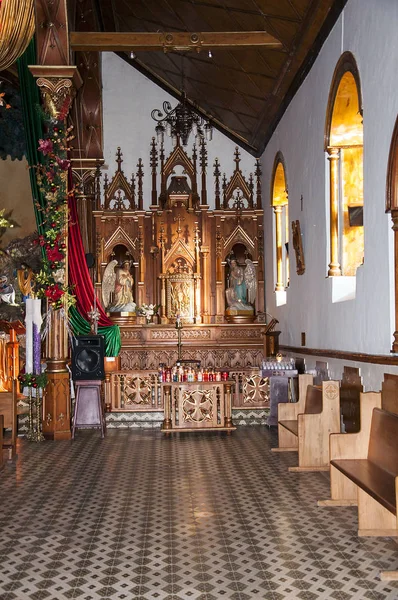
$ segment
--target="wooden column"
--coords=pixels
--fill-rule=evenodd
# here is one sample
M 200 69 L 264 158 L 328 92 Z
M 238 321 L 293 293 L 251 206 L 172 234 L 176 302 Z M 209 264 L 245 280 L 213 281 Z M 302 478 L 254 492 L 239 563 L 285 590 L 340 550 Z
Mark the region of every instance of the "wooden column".
M 395 325 L 394 338 L 392 348 L 392 352 L 398 353 L 398 208 L 393 208 L 391 211 L 391 216 L 393 224 L 392 228 L 394 232 L 394 261 L 395 283 Z
M 69 37 L 66 0 L 60 0 L 56 3 L 43 0 L 35 0 L 37 56 L 37 65 L 28 67 L 37 79 L 37 84 L 40 90 L 45 111 L 56 119 L 68 100 L 72 101 L 82 83 L 77 67 L 70 65 Z M 66 365 L 68 350 L 66 323 L 67 308 L 65 305 L 61 310 L 53 311 L 46 345 L 48 382 L 44 400 L 44 411 L 43 434 L 52 440 L 71 438 L 70 419 L 70 399 L 69 374 Z M 68 239 L 67 224 L 63 233 L 65 245 Z M 67 257 L 63 284 L 67 286 Z M 64 200 L 64 208 L 67 212 L 67 195 Z
M 69 375 L 66 365 L 66 360 L 68 353 L 67 333 L 63 316 L 60 310 L 53 312 L 51 319 L 51 325 L 47 339 L 46 350 L 47 373 L 48 381 L 43 403 L 43 433 L 46 438 L 56 440 L 71 439 L 70 390 Z
M 201 246 L 201 251 L 203 258 L 203 296 L 202 315 L 203 323 L 210 323 L 209 305 L 210 297 L 210 274 L 208 270 L 208 263 L 209 247 L 205 246 Z
M 147 301 L 144 297 L 145 287 L 145 283 L 146 263 L 144 251 L 144 229 L 143 216 L 139 217 L 138 234 L 138 244 L 139 258 L 138 281 L 137 283 L 138 293 L 137 303 L 139 307 Z
M 339 178 L 338 174 L 339 162 L 339 148 L 328 148 L 328 159 L 330 162 L 330 261 L 328 273 L 328 276 L 341 276 L 341 267 L 339 261 L 338 227 L 339 223 L 338 215 L 339 205 Z
M 284 291 L 283 273 L 282 252 L 282 206 L 274 206 L 276 230 L 276 282 L 275 291 Z
M 51 324 L 47 338 L 46 355 L 48 384 L 46 388 L 44 403 L 44 410 L 43 433 L 46 438 L 57 440 L 67 439 L 71 438 L 69 373 L 66 367 L 66 363 L 68 356 L 68 345 L 66 325 L 67 306 L 65 304 L 61 310 L 53 311 L 51 319 Z M 30 70 L 37 79 L 37 84 L 41 92 L 45 111 L 56 118 L 68 97 L 72 100 L 80 83 L 79 75 L 76 67 L 65 66 L 59 67 L 31 66 Z M 67 248 L 68 241 L 67 218 L 63 234 L 64 242 Z M 68 285 L 67 254 L 66 261 L 63 285 Z M 64 210 L 68 211 L 67 194 L 64 199 Z M 67 175 L 65 171 L 65 190 L 67 187 Z
M 258 258 L 257 271 L 257 282 L 258 280 L 256 303 L 257 310 L 257 314 L 264 313 L 265 309 L 265 298 L 264 255 L 264 241 L 263 237 L 264 235 L 262 223 L 259 222 L 257 232 L 257 254 Z
M 224 297 L 223 291 L 224 287 L 224 269 L 222 264 L 222 260 L 223 242 L 221 231 L 221 227 L 219 223 L 217 223 L 216 234 L 216 322 L 219 323 L 224 321 L 225 302 Z

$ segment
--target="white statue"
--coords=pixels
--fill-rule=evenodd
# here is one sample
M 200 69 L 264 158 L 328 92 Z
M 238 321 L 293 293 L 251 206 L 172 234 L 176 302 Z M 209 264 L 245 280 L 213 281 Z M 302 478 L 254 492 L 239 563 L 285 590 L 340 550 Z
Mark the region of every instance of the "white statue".
M 0 278 L 0 302 L 8 304 L 12 306 L 18 306 L 15 302 L 15 291 L 12 285 L 8 283 L 7 276 L 3 275 Z
M 135 312 L 136 306 L 133 297 L 133 291 L 132 287 L 134 282 L 133 278 L 130 272 L 131 262 L 126 260 L 122 264 L 120 268 L 114 269 L 118 264 L 116 260 L 112 260 L 107 266 L 104 272 L 102 284 L 102 296 L 105 309 L 110 312 Z
M 246 267 L 244 273 L 244 279 L 246 284 L 247 290 L 247 299 L 249 303 L 254 305 L 256 297 L 257 287 L 257 283 L 256 268 L 254 264 L 250 259 L 245 259 Z

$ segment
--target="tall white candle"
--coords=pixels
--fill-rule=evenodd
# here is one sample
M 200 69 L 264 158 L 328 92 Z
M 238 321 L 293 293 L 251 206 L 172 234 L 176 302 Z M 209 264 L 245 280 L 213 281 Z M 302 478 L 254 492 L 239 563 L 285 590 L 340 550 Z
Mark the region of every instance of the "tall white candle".
M 33 324 L 34 314 L 35 310 L 34 299 L 30 298 L 26 298 L 26 313 L 25 317 L 26 337 L 26 356 L 25 373 L 33 373 Z

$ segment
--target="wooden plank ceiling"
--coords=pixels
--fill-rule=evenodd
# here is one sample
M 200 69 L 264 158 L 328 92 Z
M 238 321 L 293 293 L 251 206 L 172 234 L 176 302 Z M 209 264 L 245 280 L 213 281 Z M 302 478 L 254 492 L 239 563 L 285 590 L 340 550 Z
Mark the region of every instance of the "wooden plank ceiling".
M 274 49 L 255 47 L 226 48 L 213 50 L 211 59 L 207 51 L 185 53 L 136 51 L 136 59 L 131 59 L 129 51 L 118 53 L 128 62 L 178 98 L 183 84 L 188 97 L 202 113 L 212 117 L 217 128 L 254 155 L 260 156 L 285 109 L 299 86 L 347 0 L 133 0 L 94 0 L 98 30 L 107 32 L 222 31 L 266 31 L 282 42 L 282 49 Z

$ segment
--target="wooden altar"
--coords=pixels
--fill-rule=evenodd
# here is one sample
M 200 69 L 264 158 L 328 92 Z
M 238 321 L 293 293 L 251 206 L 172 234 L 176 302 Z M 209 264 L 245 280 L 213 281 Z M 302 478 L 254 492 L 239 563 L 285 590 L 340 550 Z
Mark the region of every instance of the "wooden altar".
M 105 395 L 108 412 L 164 411 L 164 399 L 157 381 L 157 370 L 160 363 L 171 365 L 177 360 L 177 340 L 176 319 L 183 325 L 181 330 L 184 358 L 201 362 L 203 367 L 226 367 L 234 381 L 229 393 L 230 405 L 246 408 L 264 407 L 268 405 L 268 382 L 262 378 L 259 370 L 264 353 L 265 312 L 264 304 L 263 213 L 261 197 L 261 173 L 259 162 L 255 162 L 253 172 L 246 178 L 240 169 L 240 154 L 237 147 L 233 157 L 234 167 L 230 176 L 223 172 L 217 158 L 213 166 L 214 184 L 208 190 L 207 177 L 207 148 L 204 139 L 188 153 L 179 141 L 167 157 L 162 143 L 158 144 L 153 137 L 150 147 L 151 205 L 144 210 L 144 161 L 138 158 L 136 172 L 128 179 L 122 168 L 123 162 L 121 148 L 116 152 L 116 171 L 111 179 L 105 174 L 102 196 L 98 169 L 97 178 L 97 208 L 94 212 L 98 257 L 95 286 L 98 302 L 103 302 L 102 289 L 105 271 L 128 261 L 133 282 L 133 296 L 137 306 L 137 316 L 121 313 L 109 316 L 120 326 L 122 343 L 119 370 L 106 374 Z M 254 267 L 256 279 L 255 295 L 243 318 L 235 307 L 226 306 L 226 291 L 230 286 L 232 260 L 244 271 L 248 262 Z M 139 307 L 151 304 L 160 307 L 153 323 L 147 325 L 145 318 L 139 315 Z
M 254 165 L 254 173 L 245 178 L 240 168 L 240 154 L 237 148 L 234 155 L 235 169 L 230 177 L 222 173 L 219 161 L 214 162 L 214 185 L 211 191 L 213 210 L 208 203 L 206 142 L 202 140 L 198 148 L 193 147 L 191 155 L 178 143 L 166 159 L 163 144 L 158 145 L 153 137 L 150 152 L 150 161 L 152 185 L 150 208 L 144 210 L 143 185 L 143 160 L 139 158 L 136 173 L 129 181 L 122 170 L 122 153 L 118 147 L 116 159 L 117 169 L 111 180 L 105 175 L 102 199 L 100 195 L 100 185 L 97 181 L 97 204 L 99 208 L 95 213 L 98 264 L 95 283 L 98 299 L 102 301 L 101 290 L 105 268 L 113 259 L 120 265 L 125 261 L 129 261 L 134 282 L 133 295 L 138 307 L 147 304 L 159 305 L 160 325 L 174 324 L 178 315 L 184 324 L 221 324 L 226 322 L 226 309 L 225 292 L 229 285 L 231 256 L 244 269 L 246 260 L 251 260 L 256 271 L 257 283 L 251 322 L 265 323 L 263 249 L 263 212 L 261 200 L 261 172 L 258 160 Z M 130 316 L 116 321 L 122 325 L 130 325 L 134 322 Z M 240 322 L 238 316 L 229 315 L 228 322 Z

